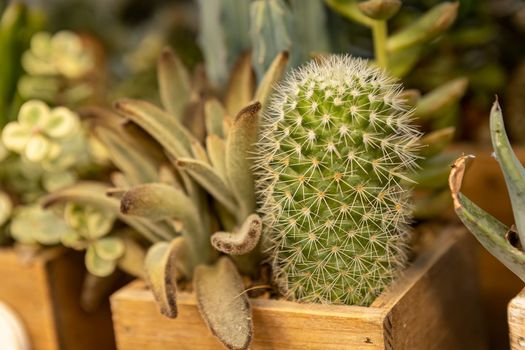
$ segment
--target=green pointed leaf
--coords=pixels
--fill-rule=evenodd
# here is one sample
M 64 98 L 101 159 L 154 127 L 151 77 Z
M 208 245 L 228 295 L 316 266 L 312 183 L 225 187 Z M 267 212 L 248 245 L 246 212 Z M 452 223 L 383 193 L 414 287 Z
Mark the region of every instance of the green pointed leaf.
M 237 205 L 234 197 L 228 187 L 212 167 L 200 161 L 188 158 L 182 158 L 178 160 L 177 165 L 181 170 L 185 171 L 198 183 L 211 194 L 214 198 L 225 206 L 231 213 L 235 213 L 237 210 Z
M 189 156 L 191 151 L 191 144 L 192 136 L 182 124 L 177 120 L 157 107 L 148 102 L 139 100 L 124 99 L 115 102 L 115 108 L 125 116 L 142 128 L 161 144 L 170 155 L 176 158 Z
M 358 3 L 358 7 L 362 13 L 371 18 L 378 20 L 388 20 L 398 12 L 401 6 L 401 0 L 367 0 Z
M 506 238 L 509 228 L 473 203 L 460 192 L 461 186 L 465 171 L 469 161 L 474 156 L 462 156 L 455 162 L 450 174 L 449 184 L 452 195 L 455 210 L 458 216 L 464 224 L 485 248 L 523 281 L 525 282 L 525 253 L 511 245 Z
M 85 256 L 85 264 L 88 271 L 94 275 L 100 277 L 105 277 L 111 275 L 115 271 L 116 267 L 116 260 L 106 260 L 97 255 L 96 251 L 93 245 L 90 245 L 87 250 Z
M 420 44 L 426 43 L 440 35 L 450 27 L 454 22 L 458 12 L 459 2 L 445 2 L 435 6 L 422 16 L 411 24 L 390 36 L 387 42 L 387 48 L 389 52 L 395 52 Z
M 444 84 L 424 95 L 419 101 L 414 112 L 414 117 L 425 120 L 441 116 L 445 110 L 453 104 L 458 102 L 464 95 L 468 86 L 468 78 L 458 78 Z
M 125 248 L 124 242 L 120 238 L 116 237 L 105 237 L 95 241 L 93 244 L 96 253 L 101 259 L 108 260 L 116 260 L 120 258 L 124 254 Z
M 248 349 L 250 345 L 253 335 L 253 326 L 251 308 L 248 297 L 244 291 L 244 287 L 242 279 L 231 260 L 226 257 L 221 257 L 213 266 L 199 265 L 196 269 L 194 279 L 194 289 L 197 299 L 197 303 L 202 317 L 207 325 L 215 336 L 229 349 Z
M 421 157 L 428 158 L 434 156 L 440 153 L 448 146 L 449 146 L 453 139 L 455 131 L 455 127 L 449 127 L 441 129 L 429 133 L 423 136 L 419 141 L 422 146 L 418 153 Z
M 224 137 L 223 127 L 223 123 L 226 116 L 226 112 L 220 102 L 214 98 L 213 98 L 206 101 L 204 108 L 206 129 L 207 131 L 207 135 L 215 135 L 220 137 Z
M 289 55 L 287 51 L 278 54 L 275 58 L 266 72 L 263 77 L 259 85 L 255 94 L 255 100 L 259 101 L 264 108 L 269 102 L 271 94 L 273 91 L 274 86 L 281 78 L 284 72 L 287 65 L 289 59 Z
M 261 108 L 261 104 L 257 102 L 246 107 L 240 111 L 235 120 L 229 133 L 226 145 L 226 173 L 230 187 L 233 191 L 240 209 L 236 215 L 242 220 L 255 211 L 255 199 L 254 180 L 252 172 L 253 166 L 253 162 L 251 157 L 253 146 L 257 140 L 258 132 L 258 113 Z
M 490 126 L 492 142 L 496 157 L 503 172 L 509 195 L 511 200 L 515 223 L 521 242 L 525 242 L 525 170 L 513 151 L 505 130 L 502 114 L 498 101 L 495 101 L 490 114 Z
M 230 115 L 236 115 L 244 107 L 252 101 L 254 89 L 255 89 L 255 78 L 251 64 L 251 57 L 248 53 L 241 56 L 233 69 L 227 89 L 226 93 L 225 102 L 226 109 Z
M 188 72 L 178 57 L 169 47 L 165 47 L 160 56 L 158 64 L 158 73 L 159 91 L 162 103 L 164 107 L 169 113 L 180 121 L 183 119 L 185 109 L 190 100 L 191 92 L 191 86 L 190 77 Z
M 362 13 L 359 9 L 357 5 L 358 1 L 354 0 L 325 0 L 326 4 L 335 11 L 345 17 L 351 20 L 366 26 L 371 27 L 374 25 L 375 21 Z
M 217 232 L 212 235 L 211 240 L 213 246 L 219 251 L 229 255 L 242 255 L 251 252 L 257 245 L 261 236 L 262 226 L 262 219 L 256 214 L 250 214 L 244 222 L 238 232 L 231 233 L 229 232 Z

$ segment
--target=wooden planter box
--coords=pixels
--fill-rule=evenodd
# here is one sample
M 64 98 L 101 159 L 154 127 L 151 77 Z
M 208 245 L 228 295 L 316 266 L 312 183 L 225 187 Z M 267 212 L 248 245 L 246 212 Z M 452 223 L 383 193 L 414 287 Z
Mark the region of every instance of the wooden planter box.
M 443 350 L 487 349 L 480 317 L 475 264 L 471 241 L 464 229 L 455 228 L 446 230 L 422 253 L 391 288 L 377 299 L 371 307 L 314 305 L 272 300 L 252 300 L 255 331 L 252 349 L 310 349 L 334 349 Z M 160 315 L 151 293 L 141 281 L 135 281 L 113 294 L 111 302 L 117 345 L 119 350 L 166 349 L 223 349 L 206 328 L 199 315 L 193 294 L 178 294 L 179 316 L 173 321 Z
M 23 322 L 31 339 L 32 350 L 94 350 L 115 349 L 109 305 L 95 312 L 87 314 L 80 307 L 80 293 L 84 274 L 82 257 L 73 252 L 62 249 L 50 250 L 29 261 L 24 261 L 13 249 L 3 248 L 0 252 L 0 300 L 6 303 L 16 312 Z

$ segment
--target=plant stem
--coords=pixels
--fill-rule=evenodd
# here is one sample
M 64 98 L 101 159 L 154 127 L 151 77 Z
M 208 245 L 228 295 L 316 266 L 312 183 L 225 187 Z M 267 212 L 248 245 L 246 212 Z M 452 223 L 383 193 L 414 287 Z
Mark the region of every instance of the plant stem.
M 387 26 L 386 21 L 381 20 L 377 20 L 372 27 L 372 31 L 374 44 L 374 48 L 375 58 L 377 65 L 384 69 L 388 69 L 387 45 Z

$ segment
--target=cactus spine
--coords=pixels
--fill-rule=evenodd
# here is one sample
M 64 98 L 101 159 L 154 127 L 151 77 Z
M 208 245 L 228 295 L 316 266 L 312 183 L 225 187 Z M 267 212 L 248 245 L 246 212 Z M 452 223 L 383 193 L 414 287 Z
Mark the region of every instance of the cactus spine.
M 271 250 L 275 279 L 287 299 L 306 302 L 369 305 L 407 262 L 408 225 L 410 215 L 406 172 L 415 166 L 415 149 L 419 134 L 410 123 L 411 113 L 402 102 L 400 86 L 378 69 L 369 65 L 367 61 L 343 56 L 331 56 L 320 62 L 312 62 L 300 69 L 292 72 L 276 89 L 273 100 L 265 114 L 258 149 L 258 188 L 262 201 L 261 206 Z

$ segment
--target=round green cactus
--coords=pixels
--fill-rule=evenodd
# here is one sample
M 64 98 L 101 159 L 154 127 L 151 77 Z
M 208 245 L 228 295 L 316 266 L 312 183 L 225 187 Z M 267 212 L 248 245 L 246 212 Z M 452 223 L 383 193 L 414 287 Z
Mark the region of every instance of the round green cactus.
M 415 152 L 419 134 L 410 123 L 411 113 L 403 102 L 400 86 L 379 69 L 369 65 L 367 61 L 343 56 L 331 56 L 319 62 L 313 62 L 291 73 L 276 89 L 273 100 L 264 117 L 258 152 L 258 185 L 261 201 L 261 208 L 271 248 L 274 276 L 285 297 L 296 301 L 369 305 L 392 280 L 407 261 L 408 222 L 410 221 L 409 190 L 405 184 L 409 180 L 406 175 L 415 165 Z

